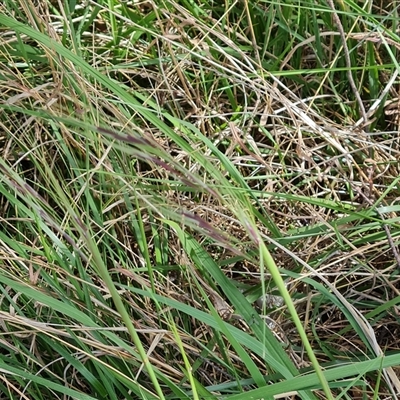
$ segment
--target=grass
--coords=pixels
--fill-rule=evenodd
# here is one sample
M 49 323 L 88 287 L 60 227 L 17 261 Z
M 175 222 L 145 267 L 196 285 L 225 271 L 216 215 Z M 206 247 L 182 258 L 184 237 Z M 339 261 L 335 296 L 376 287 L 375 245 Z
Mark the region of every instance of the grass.
M 0 399 L 284 399 L 395 399 L 400 395 L 399 306 L 399 156 L 398 121 L 399 105 L 397 8 L 394 3 L 231 1 L 94 2 L 4 1 L 0 7 L 0 291 Z

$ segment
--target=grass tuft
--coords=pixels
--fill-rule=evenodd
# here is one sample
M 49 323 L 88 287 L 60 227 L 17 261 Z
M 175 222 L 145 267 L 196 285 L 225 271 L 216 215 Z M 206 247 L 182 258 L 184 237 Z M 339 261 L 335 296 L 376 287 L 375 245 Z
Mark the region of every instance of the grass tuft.
M 352 399 L 396 399 L 400 396 L 398 321 L 400 255 L 399 190 L 399 41 L 396 3 L 232 1 L 170 1 L 155 2 L 107 1 L 4 1 L 0 7 L 0 358 L 2 398 L 49 399 L 247 399 L 251 398 Z

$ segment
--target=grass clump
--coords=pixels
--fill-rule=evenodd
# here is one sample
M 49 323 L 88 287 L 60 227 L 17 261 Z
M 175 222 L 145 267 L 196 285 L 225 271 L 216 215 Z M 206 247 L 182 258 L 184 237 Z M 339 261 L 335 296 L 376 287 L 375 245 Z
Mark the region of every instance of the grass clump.
M 398 334 L 399 223 L 398 56 L 397 8 L 390 4 L 261 2 L 109 2 L 4 1 L 0 8 L 0 171 L 1 390 L 3 398 L 154 399 L 344 398 L 348 399 L 395 398 L 400 394 Z

